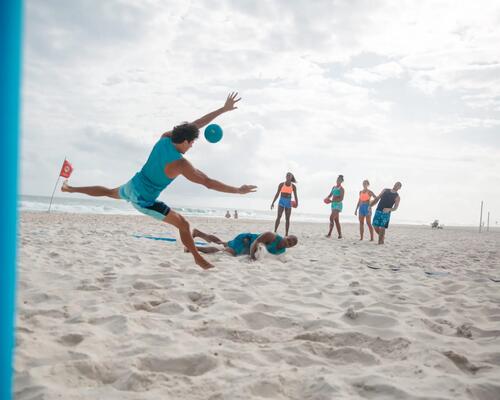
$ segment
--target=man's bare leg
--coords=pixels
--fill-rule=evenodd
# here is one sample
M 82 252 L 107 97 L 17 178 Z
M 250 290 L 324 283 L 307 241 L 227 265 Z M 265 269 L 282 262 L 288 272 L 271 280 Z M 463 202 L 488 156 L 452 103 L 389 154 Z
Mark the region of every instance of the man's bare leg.
M 384 228 L 380 228 L 379 233 L 378 231 L 379 236 L 378 243 L 379 245 L 384 244 L 385 234 L 385 230 Z
M 207 234 L 195 228 L 192 232 L 192 237 L 194 238 L 199 237 L 210 243 L 214 243 L 222 245 L 226 245 L 228 243 L 223 241 L 214 235 Z
M 181 240 L 184 245 L 194 257 L 195 263 L 204 269 L 209 269 L 215 267 L 202 257 L 198 251 L 196 247 L 192 236 L 190 231 L 190 227 L 188 221 L 181 215 L 170 209 L 170 211 L 163 221 L 170 224 L 174 226 L 178 229 L 180 234 Z
M 225 247 L 222 249 L 214 247 L 206 246 L 196 246 L 196 249 L 200 252 L 207 254 L 211 254 L 223 251 L 224 252 L 233 256 L 235 256 L 235 254 L 234 250 L 228 247 Z M 185 248 L 184 252 L 188 252 L 190 251 L 186 248 Z
M 221 249 L 215 247 L 205 246 L 196 246 L 196 249 L 200 252 L 206 254 L 212 254 L 221 251 Z M 190 251 L 186 249 L 185 251 L 189 252 Z
M 80 193 L 95 197 L 108 197 L 116 199 L 120 199 L 119 194 L 119 188 L 109 188 L 101 186 L 78 187 L 70 186 L 65 179 L 61 187 L 61 192 L 76 193 Z

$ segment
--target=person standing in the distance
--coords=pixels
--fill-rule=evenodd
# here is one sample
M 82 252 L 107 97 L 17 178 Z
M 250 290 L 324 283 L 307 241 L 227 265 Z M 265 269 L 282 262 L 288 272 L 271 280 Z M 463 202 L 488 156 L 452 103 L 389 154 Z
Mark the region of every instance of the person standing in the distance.
M 363 190 L 359 192 L 359 198 L 354 215 L 358 215 L 358 208 L 359 210 L 360 238 L 360 240 L 363 240 L 364 232 L 364 225 L 365 219 L 369 230 L 370 236 L 370 241 L 373 241 L 374 234 L 373 229 L 371 222 L 371 210 L 370 201 L 372 197 L 375 198 L 375 194 L 370 190 L 368 188 L 370 184 L 368 180 L 363 180 Z
M 270 208 L 273 209 L 276 199 L 280 196 L 278 207 L 277 217 L 275 223 L 275 228 L 274 232 L 277 232 L 283 212 L 285 212 L 285 219 L 286 223 L 285 228 L 285 235 L 288 236 L 290 223 L 291 209 L 293 206 L 294 208 L 298 207 L 298 201 L 296 185 L 295 186 L 296 180 L 294 176 L 290 171 L 286 175 L 286 180 L 278 185 L 278 188 Z M 294 197 L 295 201 L 292 201 L 292 192 Z
M 238 219 L 238 214 L 237 210 L 234 210 L 234 219 Z
M 325 204 L 331 203 L 331 210 L 329 230 L 326 236 L 330 238 L 335 224 L 338 235 L 338 239 L 342 238 L 341 225 L 340 227 L 339 215 L 343 208 L 343 201 L 345 192 L 342 183 L 344 179 L 343 175 L 339 175 L 337 179 L 336 183 L 332 188 L 328 196 L 324 200 Z
M 379 201 L 372 223 L 379 237 L 378 244 L 384 244 L 386 228 L 388 229 L 391 213 L 398 209 L 400 202 L 400 197 L 398 193 L 402 186 L 401 182 L 396 182 L 392 189 L 385 189 L 371 202 L 371 206 L 376 205 Z
M 245 185 L 238 187 L 230 186 L 209 177 L 201 171 L 197 169 L 183 156 L 193 145 L 199 134 L 199 129 L 208 124 L 221 114 L 238 108 L 234 105 L 240 100 L 235 93 L 230 93 L 222 107 L 190 123 L 183 123 L 164 133 L 155 145 L 142 169 L 129 181 L 120 187 L 110 188 L 99 186 L 77 187 L 71 186 L 65 181 L 62 186 L 61 191 L 71 193 L 81 193 L 97 197 L 104 196 L 128 201 L 140 212 L 159 220 L 175 226 L 179 231 L 182 243 L 192 254 L 196 264 L 205 269 L 214 267 L 198 252 L 195 246 L 188 221 L 180 213 L 176 212 L 163 202 L 157 200 L 160 194 L 177 176 L 182 175 L 188 180 L 219 192 L 244 194 L 256 191 L 256 186 L 250 185 Z
M 225 218 L 229 219 L 230 217 L 231 219 L 231 216 L 229 211 L 228 209 L 225 215 Z

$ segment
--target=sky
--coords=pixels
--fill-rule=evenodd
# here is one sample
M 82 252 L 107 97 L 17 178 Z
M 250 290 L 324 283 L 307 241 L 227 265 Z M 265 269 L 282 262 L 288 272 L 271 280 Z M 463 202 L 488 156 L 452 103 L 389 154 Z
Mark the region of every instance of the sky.
M 232 185 L 257 184 L 258 192 L 246 196 L 216 193 L 179 177 L 159 198 L 172 206 L 268 209 L 278 186 L 289 170 L 296 176 L 300 211 L 330 215 L 323 201 L 340 173 L 345 176 L 344 214 L 353 215 L 362 181 L 368 178 L 375 193 L 401 180 L 401 205 L 393 220 L 429 223 L 436 218 L 446 225 L 478 225 L 481 199 L 493 222 L 500 219 L 500 3 L 496 1 L 458 2 L 454 1 L 288 0 L 132 1 L 120 0 L 26 0 L 25 4 L 22 105 L 21 194 L 50 195 L 65 156 L 75 167 L 69 183 L 79 186 L 98 185 L 116 187 L 127 182 L 142 166 L 161 133 L 184 121 L 191 121 L 222 106 L 229 91 L 238 91 L 242 98 L 237 109 L 215 120 L 225 131 L 221 143 L 209 144 L 202 135 L 185 157 L 209 176 Z

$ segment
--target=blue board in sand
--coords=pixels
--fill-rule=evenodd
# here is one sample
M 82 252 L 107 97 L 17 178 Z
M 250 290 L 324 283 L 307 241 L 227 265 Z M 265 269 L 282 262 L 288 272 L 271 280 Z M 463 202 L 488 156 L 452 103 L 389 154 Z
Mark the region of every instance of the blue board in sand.
M 445 271 L 424 271 L 427 276 L 445 276 L 449 275 L 449 272 Z
M 147 235 L 133 235 L 134 237 L 139 238 L 143 238 L 160 241 L 175 242 L 178 240 L 176 238 L 164 237 L 159 237 Z M 208 244 L 204 242 L 195 242 L 196 245 L 204 246 Z
M 370 265 L 366 265 L 368 268 L 376 270 L 388 270 L 396 272 L 400 270 L 400 268 L 396 266 L 390 266 L 386 268 L 379 267 Z

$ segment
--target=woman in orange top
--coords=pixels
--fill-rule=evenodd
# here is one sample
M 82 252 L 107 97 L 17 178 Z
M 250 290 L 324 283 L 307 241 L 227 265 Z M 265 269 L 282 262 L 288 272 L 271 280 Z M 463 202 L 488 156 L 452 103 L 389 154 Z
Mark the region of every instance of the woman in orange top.
M 278 205 L 278 210 L 277 217 L 275 223 L 275 232 L 277 232 L 283 212 L 284 210 L 285 212 L 286 225 L 285 230 L 286 231 L 285 235 L 288 236 L 289 229 L 290 223 L 291 209 L 292 207 L 296 208 L 298 204 L 297 190 L 295 185 L 296 181 L 294 176 L 290 171 L 286 175 L 286 181 L 279 184 L 276 194 L 271 205 L 271 211 L 274 207 L 274 203 L 280 195 L 280 199 Z M 295 201 L 292 201 L 292 191 L 294 196 Z
M 359 192 L 359 197 L 355 212 L 355 215 L 358 215 L 358 208 L 359 210 L 360 238 L 360 240 L 363 240 L 364 230 L 364 226 L 365 218 L 370 234 L 370 241 L 373 241 L 373 228 L 371 222 L 371 212 L 370 201 L 372 197 L 375 198 L 375 194 L 370 190 L 368 188 L 369 184 L 370 184 L 368 180 L 363 180 L 363 190 Z

